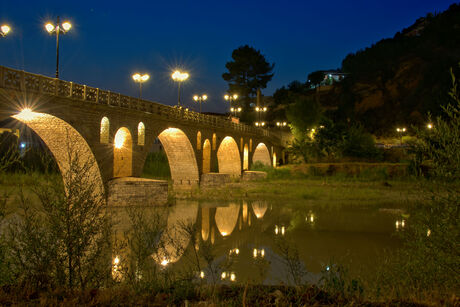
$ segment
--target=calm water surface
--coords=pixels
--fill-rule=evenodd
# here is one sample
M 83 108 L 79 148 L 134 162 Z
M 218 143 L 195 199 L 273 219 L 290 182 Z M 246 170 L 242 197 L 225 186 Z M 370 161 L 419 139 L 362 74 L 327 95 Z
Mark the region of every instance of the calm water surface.
M 163 264 L 179 266 L 184 262 L 183 255 L 193 248 L 188 236 L 176 229 L 184 222 L 196 225 L 198 239 L 212 244 L 217 261 L 231 260 L 232 266 L 219 273 L 224 281 L 243 281 L 256 279 L 265 283 L 289 282 L 288 271 L 279 248 L 280 244 L 286 243 L 290 247 L 296 249 L 307 273 L 307 280 L 314 282 L 319 279 L 319 273 L 331 265 L 339 263 L 347 265 L 350 273 L 367 275 L 374 272 L 380 256 L 387 250 L 393 250 L 401 244 L 395 233 L 404 229 L 406 222 L 401 216 L 402 211 L 393 209 L 355 208 L 336 206 L 340 208 L 321 208 L 311 205 L 261 201 L 209 202 L 177 201 L 176 205 L 166 208 L 145 208 L 146 211 L 161 212 L 162 228 L 175 243 L 169 247 L 169 255 L 157 260 Z M 129 227 L 125 208 L 118 208 L 114 211 L 119 217 L 118 229 L 123 230 Z M 172 250 L 177 250 L 181 250 L 177 254 Z

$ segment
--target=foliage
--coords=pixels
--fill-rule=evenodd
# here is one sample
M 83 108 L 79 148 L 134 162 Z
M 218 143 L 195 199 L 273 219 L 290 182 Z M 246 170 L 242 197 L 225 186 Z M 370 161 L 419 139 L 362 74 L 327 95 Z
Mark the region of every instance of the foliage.
M 452 88 L 449 94 L 453 100 L 453 104 L 449 104 L 445 107 L 443 107 L 445 120 L 442 116 L 437 117 L 433 129 L 428 129 L 418 130 L 418 139 L 414 146 L 415 161 L 417 167 L 421 167 L 421 163 L 427 161 L 431 169 L 430 174 L 435 177 L 442 178 L 449 180 L 460 180 L 460 93 L 458 93 L 458 82 L 451 70 L 452 82 Z
M 408 229 L 402 233 L 404 248 L 391 260 L 381 275 L 377 283 L 383 287 L 389 288 L 401 295 L 409 295 L 414 292 L 429 296 L 433 293 L 443 296 L 458 293 L 458 283 L 460 256 L 460 229 L 459 225 L 460 215 L 460 158 L 460 100 L 457 94 L 457 83 L 455 78 L 452 74 L 453 85 L 450 95 L 455 100 L 455 105 L 449 104 L 443 108 L 445 115 L 445 119 L 438 117 L 432 131 L 418 130 L 418 142 L 414 144 L 414 150 L 420 162 L 426 159 L 430 160 L 430 180 L 420 186 L 418 190 L 421 200 L 409 209 Z
M 336 124 L 328 119 L 324 118 L 321 126 L 309 134 L 302 135 L 298 133 L 294 133 L 295 139 L 291 144 L 289 150 L 293 155 L 301 157 L 306 162 L 324 159 L 328 161 L 333 161 L 344 157 L 351 158 L 374 160 L 379 160 L 383 155 L 382 151 L 375 147 L 375 142 L 372 136 L 368 133 L 360 126 L 355 125 L 349 127 L 340 123 Z M 295 127 L 296 123 L 291 124 Z M 294 128 L 294 132 L 297 130 Z
M 232 55 L 232 61 L 227 62 L 226 65 L 228 72 L 223 73 L 222 78 L 228 82 L 229 90 L 230 93 L 234 93 L 239 95 L 243 104 L 243 115 L 248 113 L 252 97 L 256 95 L 258 89 L 266 88 L 268 82 L 272 79 L 274 64 L 270 64 L 260 52 L 252 47 L 245 45 L 233 50 Z
M 279 89 L 277 89 L 273 95 L 273 104 L 270 108 L 267 114 L 267 121 L 271 122 L 280 121 L 287 121 L 286 111 L 289 105 L 300 95 L 306 95 L 309 89 L 308 84 L 297 81 L 293 81 L 286 87 L 284 86 Z
M 70 288 L 84 288 L 98 286 L 107 282 L 110 271 L 110 237 L 111 225 L 105 207 L 105 197 L 99 194 L 95 183 L 88 177 L 88 172 L 93 166 L 89 161 L 83 161 L 77 150 L 68 147 L 69 156 L 68 171 L 62 174 L 64 183 L 51 179 L 44 182 L 38 182 L 32 189 L 40 201 L 41 207 L 32 206 L 30 199 L 20 193 L 20 204 L 23 212 L 18 220 L 11 222 L 8 235 L 12 258 L 12 270 L 15 274 L 19 283 L 31 284 L 37 288 L 64 285 Z
M 323 111 L 320 105 L 317 101 L 310 97 L 302 96 L 299 95 L 294 98 L 294 102 L 288 106 L 286 113 L 289 122 L 293 133 L 296 138 L 301 139 L 304 134 L 310 129 L 316 126 L 321 120 Z
M 322 71 L 317 71 L 310 73 L 307 77 L 311 84 L 316 85 L 316 86 L 320 84 L 324 79 L 324 72 Z
M 158 152 L 152 152 L 148 153 L 146 158 L 142 175 L 143 177 L 161 179 L 170 179 L 171 177 L 169 164 L 168 159 L 165 152 L 162 151 Z

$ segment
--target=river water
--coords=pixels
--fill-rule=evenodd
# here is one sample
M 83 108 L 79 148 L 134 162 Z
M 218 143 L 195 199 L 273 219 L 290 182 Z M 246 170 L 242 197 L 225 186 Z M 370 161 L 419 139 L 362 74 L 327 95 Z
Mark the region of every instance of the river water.
M 340 264 L 345 265 L 350 274 L 359 275 L 373 274 L 383 254 L 399 247 L 401 243 L 395 234 L 399 231 L 403 231 L 407 223 L 401 216 L 402 211 L 395 209 L 380 209 L 365 207 L 335 206 L 321 207 L 296 203 L 260 201 L 205 202 L 178 200 L 174 206 L 163 208 L 145 208 L 140 210 L 156 214 L 161 224 L 161 236 L 167 236 L 170 243 L 166 244 L 166 252 L 156 256 L 157 262 L 162 265 L 179 267 L 186 262 L 183 258 L 194 248 L 190 238 L 184 231 L 178 230 L 179 226 L 185 224 L 194 225 L 196 236 L 195 248 L 199 251 L 200 243 L 206 242 L 212 248 L 212 252 L 215 256 L 215 263 L 222 263 L 217 275 L 224 282 L 243 282 L 249 280 L 270 284 L 289 283 L 293 281 L 288 263 L 301 264 L 295 270 L 308 273 L 302 275 L 304 280 L 311 282 L 318 282 L 322 272 Z M 117 208 L 113 210 L 118 218 L 117 230 L 125 231 L 130 227 L 125 208 Z M 202 263 L 201 277 L 205 278 L 209 275 L 210 268 Z

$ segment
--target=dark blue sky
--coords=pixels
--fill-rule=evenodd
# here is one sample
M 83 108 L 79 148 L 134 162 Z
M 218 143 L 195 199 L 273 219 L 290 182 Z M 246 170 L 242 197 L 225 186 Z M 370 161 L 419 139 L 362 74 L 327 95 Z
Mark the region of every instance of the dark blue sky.
M 225 63 L 230 60 L 232 50 L 244 44 L 249 44 L 262 52 L 269 62 L 275 62 L 274 77 L 262 94 L 270 95 L 278 88 L 294 80 L 305 81 L 308 73 L 320 69 L 338 68 L 347 54 L 369 46 L 383 38 L 391 37 L 403 28 L 409 26 L 418 18 L 430 12 L 442 12 L 448 7 L 454 0 L 394 0 L 264 1 L 103 1 L 0 1 L 0 24 L 9 23 L 13 29 L 8 37 L 0 40 L 0 65 L 11 67 L 54 77 L 55 65 L 55 39 L 44 30 L 44 24 L 49 20 L 54 21 L 57 15 L 72 22 L 73 29 L 61 39 L 60 75 L 62 79 L 136 96 L 138 89 L 131 79 L 132 72 L 150 72 L 151 78 L 144 88 L 142 97 L 172 106 L 177 101 L 177 88 L 170 78 L 173 68 L 180 67 L 190 72 L 191 78 L 183 87 L 183 102 L 191 107 L 193 94 L 206 92 L 210 99 L 203 107 L 203 111 L 224 111 L 226 106 L 222 97 L 228 87 L 221 77 L 225 69 Z

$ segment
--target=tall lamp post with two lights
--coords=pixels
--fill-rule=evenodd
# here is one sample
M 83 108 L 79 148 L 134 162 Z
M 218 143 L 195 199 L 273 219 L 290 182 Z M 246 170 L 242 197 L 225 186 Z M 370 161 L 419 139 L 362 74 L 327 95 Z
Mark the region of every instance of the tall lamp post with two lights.
M 196 95 L 194 95 L 193 98 L 195 102 L 199 102 L 199 108 L 201 114 L 202 110 L 201 106 L 202 102 L 206 101 L 208 97 L 206 96 L 208 95 L 204 94 L 200 96 Z
M 235 114 L 233 114 L 236 118 L 236 113 L 241 111 L 242 110 L 241 107 L 238 107 L 234 106 L 234 101 L 235 103 L 238 98 L 238 95 L 236 94 L 231 95 L 227 94 L 224 97 L 225 100 L 228 101 L 229 101 L 230 107 L 230 112 Z
M 46 30 L 51 34 L 55 33 L 56 35 L 56 77 L 58 80 L 59 76 L 59 36 L 61 33 L 64 34 L 68 32 L 71 28 L 72 26 L 70 22 L 65 22 L 61 24 L 60 22 L 60 18 L 58 16 L 56 26 L 51 23 L 47 23 L 45 26 Z
M 133 77 L 134 82 L 139 83 L 139 100 L 141 99 L 142 93 L 142 84 L 147 81 L 148 81 L 150 77 L 149 74 L 146 74 L 142 75 L 138 73 L 137 73 L 131 76 Z
M 178 82 L 178 106 L 180 106 L 180 89 L 181 83 L 189 78 L 189 74 L 186 72 L 182 72 L 178 70 L 176 70 L 171 76 L 174 81 L 177 82 Z

